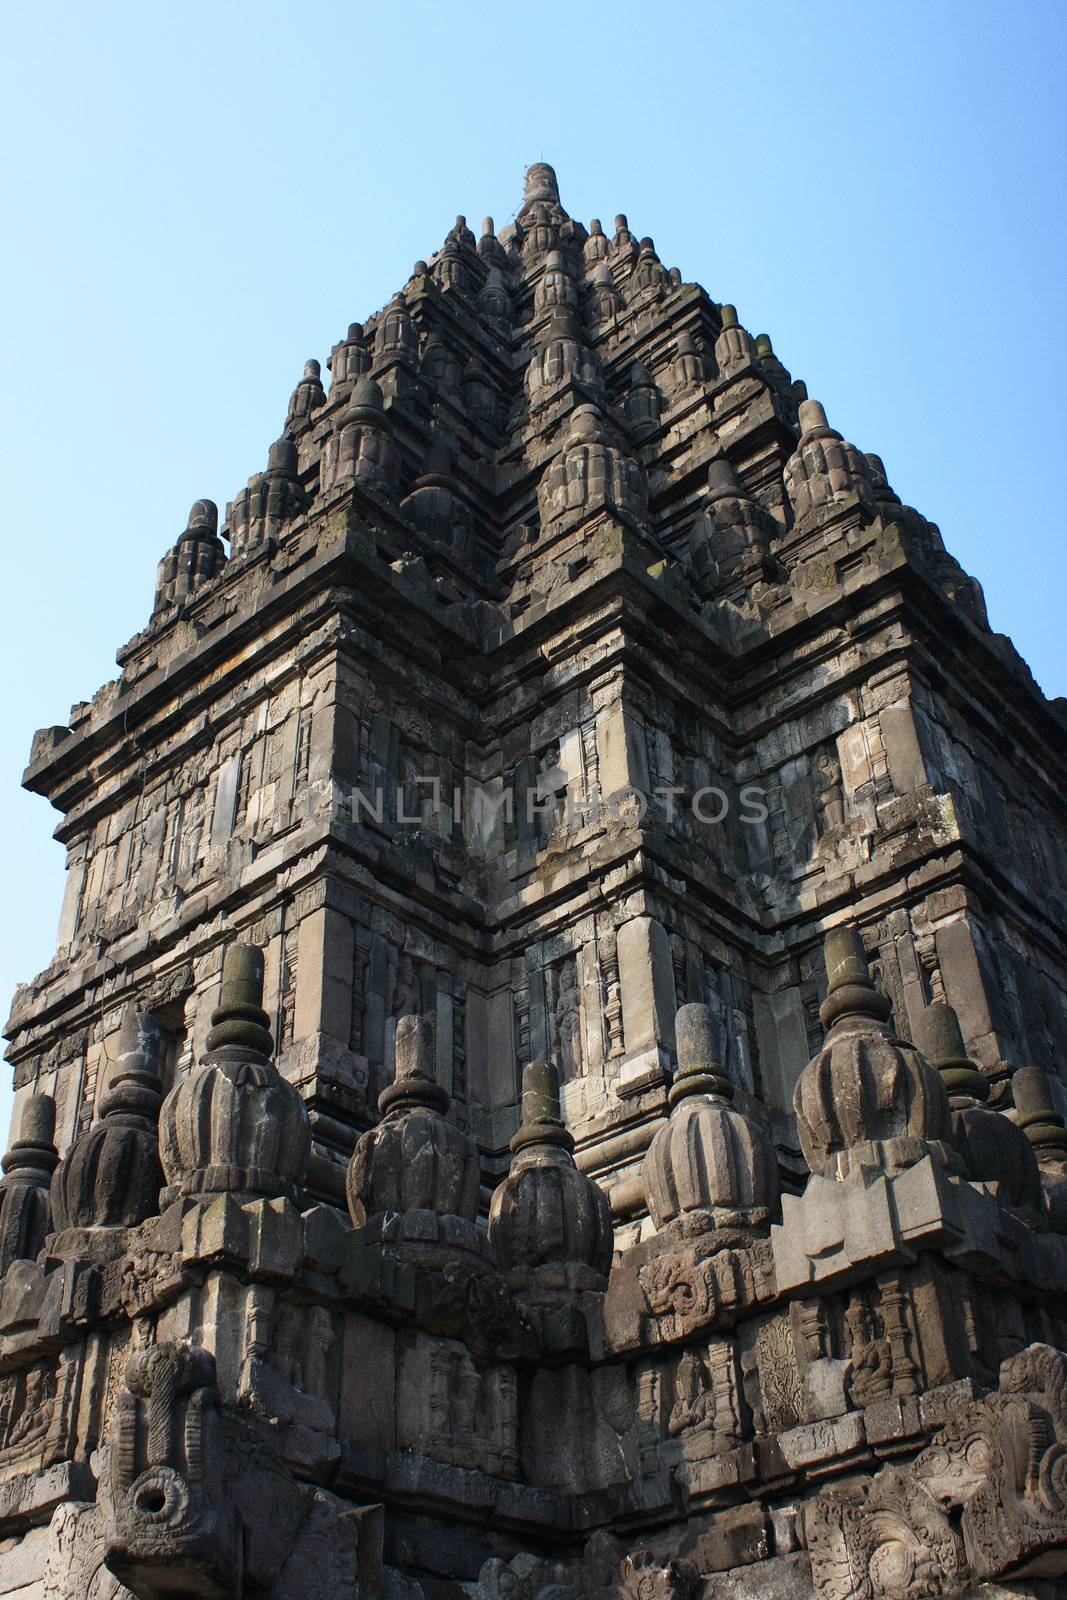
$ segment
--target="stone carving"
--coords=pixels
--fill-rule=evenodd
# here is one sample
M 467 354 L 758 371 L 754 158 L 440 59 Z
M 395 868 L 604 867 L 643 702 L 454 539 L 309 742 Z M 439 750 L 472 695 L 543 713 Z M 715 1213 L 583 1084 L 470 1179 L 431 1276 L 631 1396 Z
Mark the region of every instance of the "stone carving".
M 929 1154 L 944 1163 L 953 1164 L 947 1144 L 950 1134 L 949 1104 L 939 1077 L 918 1050 L 893 1036 L 888 1025 L 890 1006 L 871 981 L 862 940 L 854 929 L 847 926 L 826 936 L 827 997 L 819 1013 L 828 1032 L 825 1048 L 807 1065 L 797 1084 L 793 1102 L 802 1148 L 812 1172 L 844 1176 L 857 1165 L 880 1169 L 907 1166 Z
M 236 1600 L 582 1600 L 760 1599 L 914 1600 L 1062 1587 L 1067 1148 L 1061 1091 L 1067 862 L 1055 794 L 1067 792 L 1063 705 L 1044 699 L 927 519 L 899 502 L 879 461 L 848 446 L 773 353 L 618 217 L 612 230 L 568 216 L 552 169 L 536 163 L 515 221 L 475 237 L 461 218 L 395 297 L 333 345 L 329 382 L 309 363 L 280 436 L 226 511 L 227 561 L 214 505 L 200 501 L 161 567 L 155 612 L 119 654 L 119 677 L 34 740 L 26 783 L 58 811 L 68 880 L 55 962 L 16 994 L 7 1036 L 24 1124 L 7 1157 L 0 1209 L 0 1590 L 22 1600 L 224 1595 Z M 158 1069 L 143 1020 L 120 1020 L 128 996 L 161 1027 Z M 848 919 L 877 955 L 873 978 Z
M 498 1557 L 491 1558 L 480 1569 L 476 1592 L 477 1600 L 582 1600 L 586 1592 L 581 1573 L 562 1562 L 556 1562 L 523 1552 L 507 1562 Z
M 559 1078 L 552 1064 L 542 1061 L 529 1064 L 523 1070 L 522 1124 L 511 1142 L 513 1157 L 508 1176 L 494 1193 L 489 1216 L 489 1238 L 498 1258 L 518 1287 L 531 1287 L 540 1281 L 550 1288 L 600 1287 L 606 1279 L 612 1252 L 612 1230 L 609 1204 L 598 1185 L 578 1170 L 572 1158 L 573 1139 L 560 1119 Z
M 104 1548 L 99 1507 L 92 1503 L 69 1501 L 57 1508 L 49 1527 L 48 1548 L 43 1582 L 44 1600 L 137 1600 L 104 1565 Z
M 825 515 L 843 503 L 870 497 L 868 466 L 863 456 L 828 425 L 823 407 L 817 401 L 803 400 L 799 408 L 801 435 L 797 451 L 786 464 L 784 471 L 785 486 L 798 522 L 807 522 Z
M 125 1012 L 119 1034 L 117 1057 L 107 1091 L 100 1103 L 98 1120 L 75 1141 L 54 1172 L 50 1186 L 53 1224 L 57 1231 L 75 1227 L 132 1227 L 156 1211 L 163 1178 L 157 1151 L 157 1121 L 162 1100 L 159 1076 L 159 1028 L 155 1018 L 130 1006 Z
M 709 1431 L 712 1436 L 712 1448 L 725 1451 L 742 1438 L 742 1430 L 734 1353 L 729 1340 L 716 1340 L 703 1352 L 698 1349 L 687 1350 L 679 1360 L 675 1378 L 675 1399 L 668 1421 L 668 1434 L 687 1434 L 693 1431 Z
M 583 1023 L 576 957 L 569 957 L 558 967 L 558 986 L 554 1010 L 556 1032 L 564 1082 L 568 1082 L 585 1075 L 585 1050 L 583 1034 Z
M 673 1110 L 667 1124 L 656 1133 L 644 1161 L 643 1180 L 650 1214 L 658 1229 L 688 1234 L 717 1231 L 727 1243 L 742 1241 L 769 1222 L 778 1197 L 777 1167 L 765 1136 L 751 1120 L 730 1107 L 733 1088 L 717 1063 L 716 1030 L 710 1008 L 699 1003 L 682 1007 L 676 1018 L 679 1070 L 668 1096 Z
M 245 1199 L 263 1196 L 296 1199 L 308 1160 L 310 1138 L 307 1114 L 299 1097 L 268 1058 L 272 1043 L 262 1006 L 263 954 L 256 946 L 230 944 L 224 958 L 220 998 L 202 1062 L 169 1093 L 160 1113 L 159 1151 L 169 1190 L 163 1199 L 230 1193 Z
M 893 1365 L 891 1347 L 888 1338 L 876 1336 L 873 1316 L 863 1297 L 855 1294 L 849 1303 L 845 1316 L 845 1323 L 850 1365 L 848 1381 L 849 1395 L 854 1405 L 861 1407 L 893 1390 Z
M 885 1595 L 897 1600 L 968 1593 L 972 1587 L 1022 1569 L 1053 1576 L 1067 1570 L 1067 1356 L 1049 1347 L 1035 1344 L 1002 1364 L 997 1393 L 960 1410 L 906 1468 L 884 1467 L 862 1497 L 826 1495 L 813 1501 L 806 1520 L 816 1591 L 821 1600 L 868 1600 Z
M 169 604 L 174 604 L 191 595 L 218 574 L 226 560 L 224 546 L 218 536 L 218 510 L 213 501 L 197 500 L 191 508 L 186 529 L 159 563 L 154 609 L 156 613 Z
M 626 1555 L 619 1565 L 615 1583 L 609 1586 L 609 1593 L 616 1600 L 690 1600 L 697 1586 L 695 1573 L 689 1564 L 672 1560 L 662 1565 L 656 1562 L 651 1553 L 646 1550 Z
M 23 1105 L 18 1137 L 13 1140 L 2 1161 L 4 1177 L 0 1185 L 0 1276 L 16 1258 L 35 1260 L 49 1231 L 51 1218 L 48 1186 L 59 1159 L 53 1140 L 55 1128 L 55 1103 L 51 1096 L 35 1093 Z
M 483 1255 L 486 1247 L 474 1221 L 478 1212 L 479 1168 L 477 1149 L 472 1140 L 446 1118 L 449 1094 L 436 1080 L 433 1061 L 434 1031 L 430 1018 L 403 1014 L 396 1025 L 396 1079 L 378 1097 L 383 1119 L 377 1128 L 360 1137 L 348 1168 L 347 1188 L 349 1211 L 356 1229 L 363 1229 L 368 1242 L 379 1239 L 404 1240 L 424 1253 L 437 1247 L 447 1237 L 449 1249 Z
M 20 1453 L 27 1447 L 44 1439 L 51 1426 L 57 1394 L 57 1373 L 53 1363 L 40 1363 L 0 1378 L 0 1459 Z
M 210 1600 L 241 1594 L 243 1555 L 238 1519 L 224 1492 L 223 1450 L 213 1358 L 195 1346 L 167 1344 L 132 1353 L 126 1365 L 126 1384 L 112 1428 L 110 1474 L 111 1522 L 106 1535 L 106 1562 L 111 1571 L 142 1597 L 173 1594 L 180 1585 Z

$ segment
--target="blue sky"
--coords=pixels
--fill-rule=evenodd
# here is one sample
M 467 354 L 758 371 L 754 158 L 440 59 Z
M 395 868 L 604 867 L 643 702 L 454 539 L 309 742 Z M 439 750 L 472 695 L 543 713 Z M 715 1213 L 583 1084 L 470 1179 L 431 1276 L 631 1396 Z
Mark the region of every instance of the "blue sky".
M 63 850 L 49 838 L 58 816 L 18 787 L 35 727 L 57 722 L 115 672 L 114 651 L 147 621 L 157 561 L 200 495 L 224 504 L 264 462 L 306 357 L 325 357 L 348 323 L 380 306 L 463 211 L 476 230 L 485 213 L 502 225 L 520 205 L 524 165 L 542 158 L 556 164 L 564 205 L 581 220 L 627 212 L 632 230 L 762 333 L 849 439 L 882 455 L 895 490 L 938 523 L 950 549 L 984 585 L 993 627 L 1011 635 L 1048 695 L 1067 694 L 1062 498 L 1065 349 L 1065 5 L 1031 0 L 1012 8 L 982 0 L 641 3 L 362 6 L 306 0 L 306 4 L 50 5 L 9 11 L 3 107 L 6 159 L 0 315 L 9 376 L 0 395 L 6 503 L 0 806 L 5 895 L 0 935 L 0 1003 L 51 959 L 62 891 Z

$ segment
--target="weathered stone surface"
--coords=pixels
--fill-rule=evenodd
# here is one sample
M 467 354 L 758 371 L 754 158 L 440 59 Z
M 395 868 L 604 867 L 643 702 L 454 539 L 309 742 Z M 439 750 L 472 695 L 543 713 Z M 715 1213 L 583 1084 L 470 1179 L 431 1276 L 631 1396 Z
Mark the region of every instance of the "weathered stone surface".
M 396 295 L 333 346 L 329 387 L 309 360 L 265 464 L 219 515 L 204 499 L 161 564 L 151 619 L 119 653 L 120 677 L 35 738 L 25 782 L 57 809 L 69 867 L 56 960 L 16 995 L 7 1031 L 22 1117 L 0 1192 L 0 1594 L 27 1600 L 451 1600 L 924 1600 L 924 1596 L 1053 1599 L 1067 1582 L 1067 1213 L 1065 721 L 988 622 L 980 589 L 890 486 L 881 460 L 845 442 L 772 348 L 617 219 L 611 232 L 568 216 L 552 168 L 536 163 L 514 222 L 476 238 L 462 217 Z

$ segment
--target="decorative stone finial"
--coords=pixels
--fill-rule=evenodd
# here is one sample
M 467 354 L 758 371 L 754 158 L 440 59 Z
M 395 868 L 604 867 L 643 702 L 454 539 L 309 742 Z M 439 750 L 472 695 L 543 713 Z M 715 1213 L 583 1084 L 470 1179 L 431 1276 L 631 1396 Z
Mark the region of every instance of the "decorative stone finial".
M 160 1156 L 169 1188 L 164 1195 L 164 1205 L 179 1197 L 191 1198 L 229 1192 L 241 1201 L 279 1197 L 297 1200 L 310 1152 L 310 1133 L 306 1109 L 295 1089 L 281 1077 L 268 1054 L 272 1046 L 267 1017 L 262 1007 L 263 955 L 257 946 L 233 943 L 225 952 L 218 1008 L 213 1013 L 206 1054 L 197 1067 L 168 1094 L 160 1116 Z
M 489 1216 L 489 1239 L 503 1267 L 511 1273 L 514 1288 L 558 1290 L 601 1286 L 611 1262 L 613 1236 L 609 1203 L 602 1190 L 576 1167 L 572 1156 L 573 1139 L 561 1119 L 559 1078 L 555 1065 L 543 1060 L 528 1064 L 523 1071 L 522 1124 L 510 1143 L 513 1156 L 509 1173 L 494 1193 Z
M 1022 1067 L 1012 1075 L 1012 1089 L 1017 1123 L 1035 1153 L 1052 1227 L 1061 1233 L 1067 1233 L 1067 1128 L 1054 1100 L 1047 1074 L 1035 1067 Z
M 856 927 L 846 926 L 831 931 L 824 942 L 828 992 L 819 1014 L 829 1032 L 824 1046 L 803 1071 L 795 1088 L 794 1105 L 802 1150 L 812 1172 L 843 1179 L 856 1169 L 880 1171 L 908 1167 L 929 1154 L 943 1165 L 954 1166 L 949 1103 L 939 1075 L 915 1046 L 894 1037 L 888 1024 L 892 1008 L 872 983 L 862 940 Z
M 253 476 L 228 509 L 228 525 L 233 553 L 240 554 L 280 535 L 286 526 L 304 509 L 306 498 L 298 473 L 298 451 L 295 442 L 286 432 L 270 446 L 266 470 Z
M 0 1276 L 14 1259 L 36 1259 L 50 1229 L 49 1183 L 59 1159 L 54 1140 L 56 1110 L 54 1098 L 45 1094 L 33 1094 L 24 1101 L 18 1132 L 2 1159 L 3 1179 L 0 1183 Z
M 73 1228 L 134 1227 L 157 1210 L 162 1177 L 157 1148 L 157 1124 L 162 1098 L 159 1074 L 159 1027 L 155 1018 L 129 1005 L 120 1026 L 115 1064 L 94 1125 L 76 1139 L 55 1171 L 51 1185 L 52 1220 L 57 1234 Z
M 305 363 L 302 378 L 294 390 L 290 400 L 287 417 L 287 427 L 298 427 L 310 416 L 313 411 L 325 404 L 326 396 L 321 380 L 321 367 L 317 359 L 310 359 Z
M 716 1023 L 710 1008 L 704 1004 L 685 1004 L 677 1011 L 675 1029 L 678 1066 L 668 1096 L 669 1102 L 673 1107 L 690 1095 L 707 1094 L 731 1100 L 735 1092 L 719 1061 L 719 1049 Z
M 662 399 L 659 389 L 649 369 L 642 362 L 635 362 L 630 369 L 629 387 L 625 400 L 625 414 L 635 437 L 640 439 L 659 428 L 661 419 Z
M 1056 1106 L 1047 1074 L 1035 1067 L 1022 1067 L 1014 1072 L 1011 1083 L 1017 1123 L 1040 1156 L 1047 1151 L 1055 1151 L 1067 1159 L 1067 1128 L 1062 1115 Z
M 177 602 L 191 594 L 220 570 L 226 559 L 223 544 L 217 533 L 218 523 L 218 508 L 210 499 L 198 499 L 191 507 L 186 528 L 158 565 L 154 611 L 165 604 Z
M 256 945 L 231 944 L 224 955 L 219 1003 L 211 1015 L 212 1027 L 206 1041 L 208 1052 L 218 1052 L 224 1048 L 238 1050 L 257 1056 L 269 1055 L 273 1047 L 268 1018 L 261 1005 L 264 974 L 263 951 Z
M 669 1094 L 672 1110 L 668 1122 L 657 1131 L 645 1155 L 641 1177 L 650 1214 L 657 1228 L 689 1236 L 718 1235 L 720 1244 L 743 1240 L 768 1224 L 778 1200 L 779 1182 L 776 1157 L 764 1132 L 756 1123 L 728 1103 L 733 1089 L 719 1061 L 714 1017 L 707 1005 L 691 1004 L 680 1008 L 675 1022 L 679 1068 Z
M 812 434 L 818 431 L 830 429 L 823 405 L 818 400 L 805 399 L 800 404 L 798 410 L 798 419 L 802 435 Z M 840 438 L 834 430 L 829 430 L 835 437 Z
M 952 1140 L 972 1181 L 996 1184 L 999 1199 L 1024 1210 L 1044 1225 L 1041 1180 L 1036 1158 L 1021 1128 L 1002 1114 L 980 1103 L 988 1097 L 988 1087 L 979 1069 L 968 1059 L 956 1010 L 945 1002 L 934 1002 L 919 1015 L 914 1028 L 916 1043 L 942 1076 L 952 1110 Z
M 552 166 L 543 162 L 538 162 L 526 169 L 524 188 L 523 208 L 539 201 L 546 201 L 558 205 L 560 200 L 557 178 Z
M 871 980 L 863 938 L 854 926 L 847 925 L 828 932 L 824 944 L 824 959 L 828 985 L 827 997 L 820 1008 L 820 1018 L 825 1029 L 837 1028 L 839 1034 L 848 1031 L 863 1031 L 870 1022 L 877 1024 L 881 1032 L 888 1033 L 884 1025 L 891 1014 L 890 1002 L 876 988 Z
M 476 1226 L 480 1184 L 480 1161 L 474 1141 L 445 1117 L 451 1100 L 435 1074 L 434 1028 L 432 1018 L 412 1015 L 399 1018 L 396 1034 L 396 1068 L 394 1081 L 378 1098 L 383 1120 L 358 1140 L 347 1171 L 347 1193 L 350 1214 L 366 1245 L 395 1244 L 422 1257 L 446 1258 L 457 1251 L 485 1258 L 490 1247 Z
M 614 443 L 607 424 L 595 405 L 578 406 L 571 416 L 566 445 L 547 468 L 539 487 L 539 504 L 543 523 L 571 513 L 587 514 L 601 507 L 612 507 L 636 521 L 643 518 L 647 505 L 647 481 L 637 462 Z
M 193 536 L 202 538 L 216 536 L 218 528 L 218 507 L 211 499 L 199 499 L 192 504 L 185 533 L 182 537 Z
M 947 1002 L 932 1002 L 919 1014 L 914 1026 L 915 1043 L 940 1074 L 950 1097 L 962 1096 L 984 1101 L 988 1095 L 988 1086 L 981 1072 L 968 1057 L 957 1013 Z
M 434 1029 L 430 1019 L 413 1014 L 398 1019 L 395 1040 L 395 1080 L 384 1089 L 379 1097 L 379 1108 L 383 1115 L 392 1108 L 404 1110 L 417 1106 L 428 1107 L 444 1113 L 450 1104 L 448 1093 L 436 1078 L 434 1060 Z

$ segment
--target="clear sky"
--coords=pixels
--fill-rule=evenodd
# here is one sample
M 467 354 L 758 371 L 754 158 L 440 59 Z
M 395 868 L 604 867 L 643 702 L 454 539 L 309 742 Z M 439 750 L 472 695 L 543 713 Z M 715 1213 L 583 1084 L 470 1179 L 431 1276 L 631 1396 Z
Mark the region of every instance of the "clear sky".
M 752 334 L 763 332 L 848 439 L 882 455 L 896 492 L 939 524 L 949 548 L 984 585 L 993 628 L 1010 634 L 1049 696 L 1067 694 L 1067 581 L 1063 553 L 1065 330 L 1064 80 L 1067 10 L 1063 1 L 772 0 L 491 4 L 273 4 L 53 4 L 9 8 L 5 24 L 2 338 L 9 372 L 0 397 L 5 502 L 0 787 L 4 898 L 0 935 L 0 1003 L 51 959 L 62 893 L 63 850 L 49 838 L 58 816 L 18 786 L 35 728 L 59 722 L 114 672 L 114 651 L 148 620 L 157 562 L 200 495 L 224 504 L 264 462 L 306 357 L 324 358 L 349 323 L 380 306 L 463 212 L 476 230 L 487 213 L 502 227 L 520 205 L 524 166 L 541 158 L 557 166 L 564 206 L 582 221 L 626 211 L 635 234 L 652 234 L 662 259 L 737 308 Z M 5 1069 L 0 1128 L 9 1120 Z

